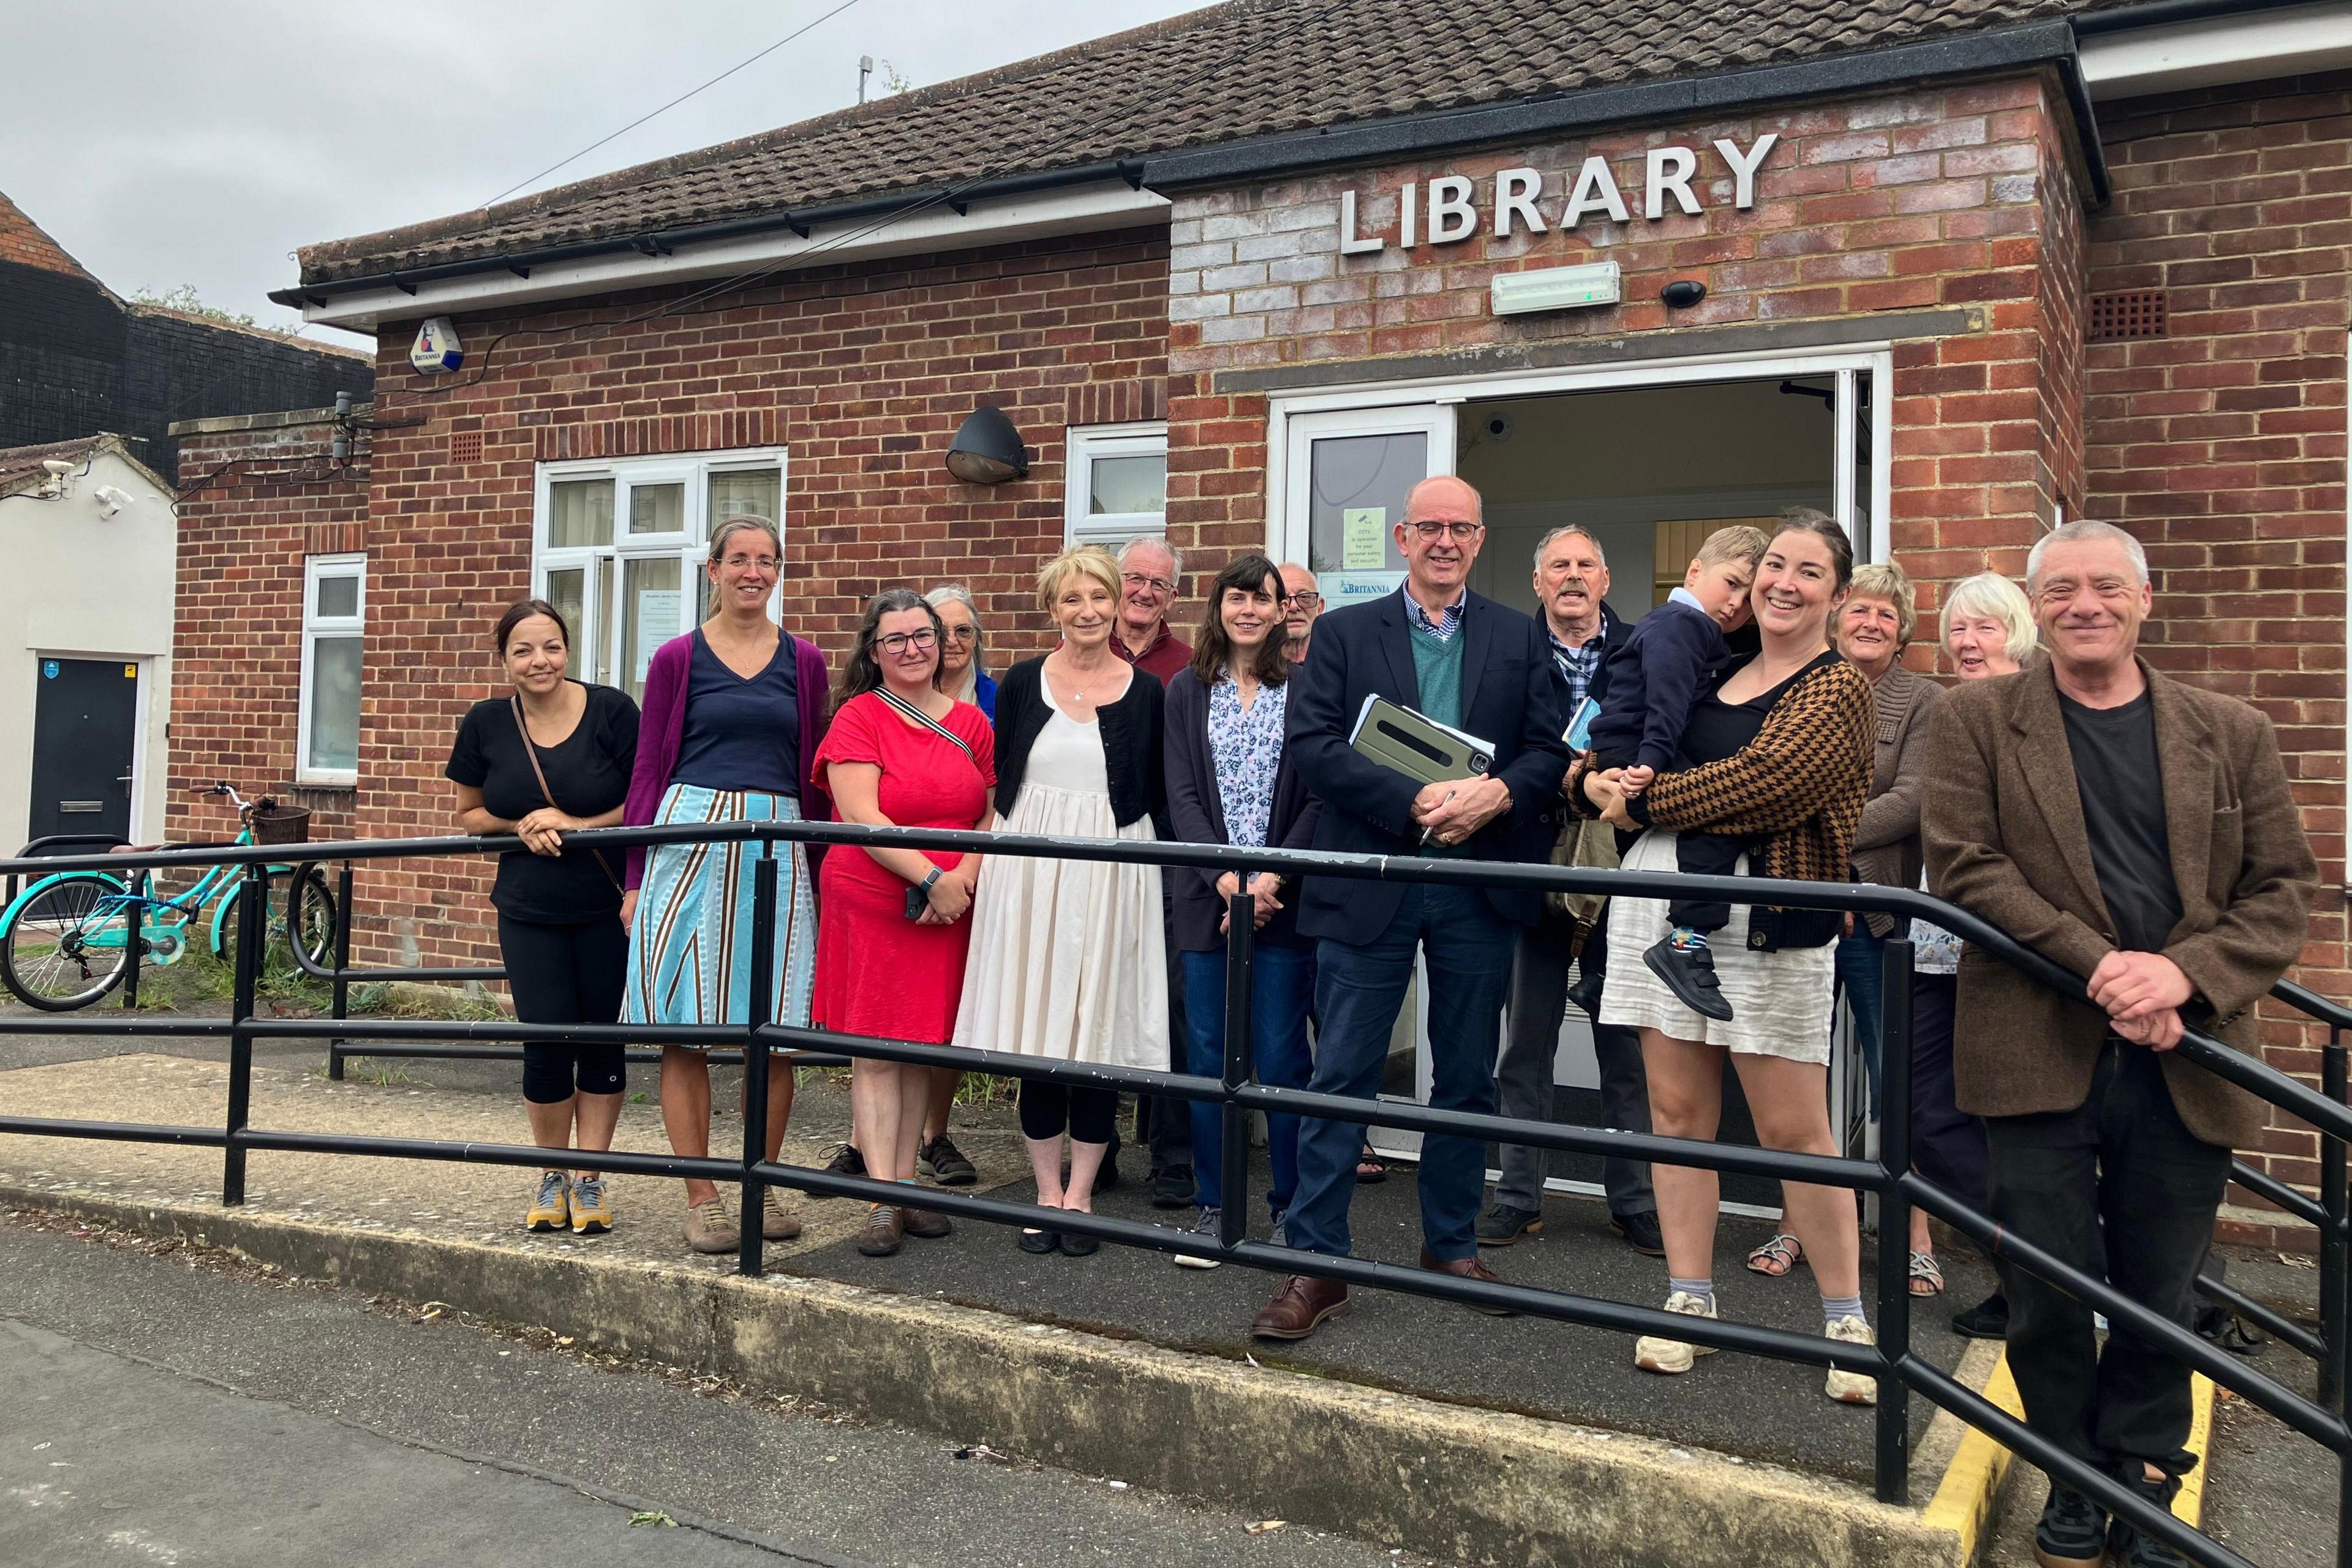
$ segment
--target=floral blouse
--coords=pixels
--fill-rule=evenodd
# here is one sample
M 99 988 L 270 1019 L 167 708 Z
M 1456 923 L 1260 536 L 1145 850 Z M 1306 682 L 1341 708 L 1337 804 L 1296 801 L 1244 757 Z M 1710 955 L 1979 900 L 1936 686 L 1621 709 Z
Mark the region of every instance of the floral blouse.
M 1209 692 L 1208 730 L 1221 805 L 1230 844 L 1238 847 L 1265 847 L 1276 774 L 1284 747 L 1287 686 L 1261 686 L 1253 703 L 1244 711 L 1237 686 L 1228 671 L 1220 675 Z

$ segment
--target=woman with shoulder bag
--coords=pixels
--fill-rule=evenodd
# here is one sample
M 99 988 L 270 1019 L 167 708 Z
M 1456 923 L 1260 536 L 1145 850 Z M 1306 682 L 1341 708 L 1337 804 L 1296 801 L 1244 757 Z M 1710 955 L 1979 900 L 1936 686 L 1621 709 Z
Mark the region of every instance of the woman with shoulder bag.
M 530 1024 L 612 1024 L 619 1018 L 628 939 L 621 916 L 623 887 L 611 858 L 594 848 L 565 847 L 564 834 L 620 823 L 637 745 L 639 711 L 625 692 L 568 679 L 568 629 L 553 605 L 535 598 L 512 605 L 499 621 L 494 639 L 513 691 L 476 704 L 461 722 L 445 773 L 457 786 L 457 825 L 468 835 L 519 834 L 530 852 L 501 855 L 491 898 L 517 1019 Z M 534 1143 L 549 1148 L 581 1152 L 610 1150 L 625 1089 L 625 1049 L 619 1043 L 527 1042 L 523 1089 Z M 602 1233 L 614 1223 L 612 1203 L 601 1172 L 551 1166 L 541 1173 L 524 1226 L 533 1232 Z

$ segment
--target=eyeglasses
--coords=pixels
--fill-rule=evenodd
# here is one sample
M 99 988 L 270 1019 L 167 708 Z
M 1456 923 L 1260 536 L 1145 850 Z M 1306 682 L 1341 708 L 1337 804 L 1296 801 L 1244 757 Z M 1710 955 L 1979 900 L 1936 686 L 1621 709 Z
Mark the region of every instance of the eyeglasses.
M 1466 542 L 1476 539 L 1483 531 L 1483 523 L 1478 521 L 1446 521 L 1429 520 L 1419 520 L 1407 524 L 1422 542 L 1433 542 L 1444 536 Z
M 764 572 L 775 572 L 780 570 L 782 563 L 780 558 L 772 555 L 750 556 L 739 554 L 730 554 L 718 563 L 726 569 L 737 571 L 754 566 Z
M 1165 579 L 1149 576 L 1139 574 L 1129 573 L 1122 574 L 1122 582 L 1128 588 L 1147 587 L 1156 593 L 1169 595 L 1174 592 L 1174 584 Z
M 1309 590 L 1302 590 L 1284 595 L 1284 603 L 1304 608 L 1311 608 L 1322 603 L 1321 595 L 1317 592 Z
M 947 635 L 950 639 L 961 643 L 977 643 L 979 634 L 976 627 L 970 626 L 959 626 L 949 628 Z
M 899 657 L 909 650 L 929 651 L 937 646 L 938 638 L 934 630 L 925 628 L 914 632 L 890 634 L 877 638 L 877 645 L 884 652 L 892 657 Z

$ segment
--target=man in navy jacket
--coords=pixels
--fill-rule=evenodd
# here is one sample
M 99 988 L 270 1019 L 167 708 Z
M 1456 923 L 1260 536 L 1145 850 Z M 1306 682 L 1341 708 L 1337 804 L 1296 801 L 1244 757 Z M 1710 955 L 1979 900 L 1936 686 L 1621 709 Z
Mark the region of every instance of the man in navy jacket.
M 1401 593 L 1325 614 L 1288 704 L 1287 743 L 1310 790 L 1325 803 L 1313 844 L 1318 850 L 1542 863 L 1549 854 L 1567 763 L 1559 682 L 1542 628 L 1532 617 L 1467 591 L 1467 578 L 1485 536 L 1478 492 L 1460 479 L 1443 476 L 1417 484 L 1393 532 L 1408 565 Z M 1300 891 L 1299 931 L 1317 940 L 1319 1028 L 1313 1090 L 1369 1100 L 1375 1096 L 1417 951 L 1427 953 L 1433 1107 L 1492 1112 L 1499 1027 L 1518 930 L 1537 923 L 1542 900 L 1533 891 L 1308 877 Z M 1359 755 L 1349 742 L 1359 711 L 1375 694 L 1480 737 L 1494 747 L 1489 774 L 1426 785 Z M 1420 1169 L 1423 1268 L 1490 1281 L 1473 1232 L 1483 1186 L 1486 1150 L 1478 1139 L 1426 1137 Z M 1345 1257 L 1360 1129 L 1352 1123 L 1308 1118 L 1301 1127 L 1298 1189 L 1286 1223 L 1291 1247 Z M 1344 1285 L 1294 1275 L 1256 1319 L 1252 1332 L 1265 1339 L 1302 1340 L 1349 1304 Z

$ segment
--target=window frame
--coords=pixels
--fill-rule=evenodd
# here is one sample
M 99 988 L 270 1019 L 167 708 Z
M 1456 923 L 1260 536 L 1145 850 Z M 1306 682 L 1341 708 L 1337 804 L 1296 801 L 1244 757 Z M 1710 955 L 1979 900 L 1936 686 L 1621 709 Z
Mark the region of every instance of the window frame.
M 541 462 L 536 465 L 530 538 L 532 595 L 547 598 L 551 574 L 578 569 L 583 574 L 583 625 L 573 627 L 572 678 L 629 690 L 635 671 L 622 656 L 628 563 L 674 559 L 679 563 L 680 633 L 700 622 L 702 570 L 709 538 L 710 483 L 715 475 L 772 471 L 779 492 L 775 521 L 781 540 L 787 535 L 787 449 L 776 447 Z M 554 484 L 608 478 L 614 484 L 613 531 L 608 543 L 556 547 L 548 542 Z M 658 533 L 629 533 L 629 491 L 639 487 L 679 482 L 686 486 L 680 530 Z M 781 621 L 784 575 L 782 572 L 767 609 L 771 621 Z M 610 562 L 609 576 L 599 574 L 598 563 Z M 600 587 L 609 589 L 609 602 L 599 603 Z
M 1166 534 L 1165 490 L 1160 511 L 1093 515 L 1089 510 L 1092 465 L 1099 459 L 1153 455 L 1165 461 L 1168 451 L 1168 424 L 1163 420 L 1109 425 L 1068 426 L 1066 430 L 1065 546 L 1097 543 L 1116 551 L 1135 537 Z
M 343 769 L 320 768 L 310 765 L 316 697 L 313 676 L 317 645 L 323 640 L 355 639 L 362 644 L 363 668 L 367 564 L 365 552 L 305 555 L 299 651 L 298 718 L 293 777 L 297 785 L 334 788 L 356 788 L 359 768 Z M 348 616 L 326 616 L 316 611 L 318 590 L 321 582 L 345 577 L 355 581 L 355 612 Z M 361 712 L 353 715 L 356 729 L 363 714 L 363 700 Z

